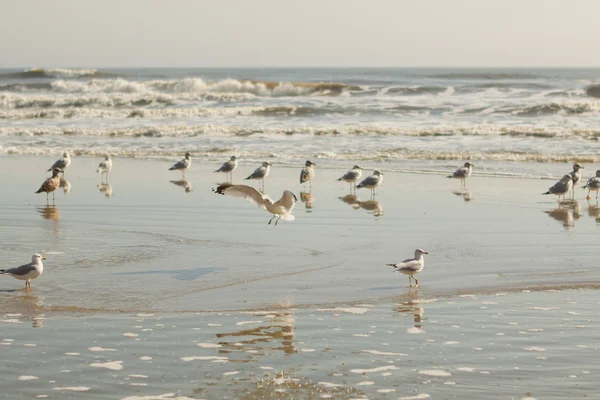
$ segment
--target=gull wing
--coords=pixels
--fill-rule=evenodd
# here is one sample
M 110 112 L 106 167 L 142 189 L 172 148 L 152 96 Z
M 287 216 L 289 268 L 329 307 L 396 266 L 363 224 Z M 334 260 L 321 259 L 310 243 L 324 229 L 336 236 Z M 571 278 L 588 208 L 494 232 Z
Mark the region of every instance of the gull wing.
M 458 178 L 465 177 L 468 173 L 468 169 L 464 167 L 458 169 L 454 172 L 453 177 Z
M 186 161 L 187 160 L 183 159 L 173 165 L 172 169 L 184 169 L 186 166 Z
M 414 259 L 408 259 L 396 264 L 392 264 L 393 267 L 400 271 L 416 271 L 421 267 L 421 263 L 417 260 L 413 258 Z
M 356 171 L 352 170 L 350 171 L 349 171 L 340 178 L 343 180 L 354 180 L 358 177 L 358 173 Z
M 559 181 L 549 189 L 550 194 L 551 193 L 562 193 L 566 192 L 571 189 L 570 188 L 569 182 L 572 182 L 571 179 L 562 179 Z
M 4 270 L 4 273 L 16 276 L 24 276 L 31 272 L 35 270 L 35 265 L 34 265 L 30 263 L 21 266 Z
M 51 168 L 46 171 L 51 171 L 56 168 L 63 169 L 66 167 L 66 160 L 63 158 L 61 158 L 54 163 Z
M 376 175 L 372 175 L 364 179 L 358 186 L 364 187 L 368 186 L 372 186 L 376 185 L 379 181 L 380 177 Z
M 253 187 L 246 185 L 241 185 L 223 184 L 213 190 L 215 193 L 235 197 L 242 198 L 247 200 L 255 204 L 264 209 L 265 209 L 264 201 L 269 198 L 268 196 L 263 194 Z
M 266 172 L 266 167 L 262 166 L 258 168 L 249 176 L 245 179 L 253 179 L 262 178 L 265 176 Z
M 288 213 L 291 213 L 297 201 L 297 197 L 291 191 L 285 190 L 283 193 L 282 198 L 278 200 L 275 204 L 280 206 L 286 209 Z

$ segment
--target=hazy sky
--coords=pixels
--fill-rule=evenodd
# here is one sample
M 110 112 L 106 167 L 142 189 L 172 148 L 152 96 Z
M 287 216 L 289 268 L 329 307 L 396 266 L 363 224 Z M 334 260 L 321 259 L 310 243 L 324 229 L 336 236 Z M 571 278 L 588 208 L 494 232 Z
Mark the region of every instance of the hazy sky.
M 0 67 L 54 67 L 217 66 L 600 66 L 600 0 L 375 0 L 214 0 L 96 0 L 0 0 Z

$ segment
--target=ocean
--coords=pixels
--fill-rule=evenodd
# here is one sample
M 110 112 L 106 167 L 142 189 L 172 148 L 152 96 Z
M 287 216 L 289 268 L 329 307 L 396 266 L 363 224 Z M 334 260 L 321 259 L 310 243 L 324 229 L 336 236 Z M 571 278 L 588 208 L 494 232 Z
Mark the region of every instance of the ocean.
M 0 154 L 58 155 L 65 149 L 78 156 L 112 154 L 119 157 L 172 159 L 187 151 L 205 162 L 221 162 L 233 154 L 251 164 L 267 159 L 280 165 L 298 165 L 311 158 L 322 166 L 345 168 L 357 163 L 389 170 L 435 172 L 458 166 L 462 160 L 475 161 L 478 173 L 525 177 L 553 177 L 557 174 L 544 166 L 549 163 L 600 163 L 600 69 L 475 69 L 391 68 L 281 68 L 157 69 L 0 69 Z

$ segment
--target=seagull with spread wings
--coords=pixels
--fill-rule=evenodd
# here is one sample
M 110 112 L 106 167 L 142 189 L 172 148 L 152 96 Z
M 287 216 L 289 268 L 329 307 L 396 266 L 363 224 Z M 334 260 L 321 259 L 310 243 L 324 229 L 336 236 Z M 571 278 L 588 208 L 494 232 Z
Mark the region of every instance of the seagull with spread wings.
M 257 205 L 274 215 L 268 222 L 269 225 L 276 217 L 275 226 L 281 218 L 286 221 L 292 221 L 296 218 L 292 213 L 294 207 L 297 201 L 297 198 L 291 191 L 285 190 L 280 200 L 274 201 L 267 195 L 250 186 L 242 185 L 222 184 L 212 191 L 218 194 L 226 195 L 245 199 Z

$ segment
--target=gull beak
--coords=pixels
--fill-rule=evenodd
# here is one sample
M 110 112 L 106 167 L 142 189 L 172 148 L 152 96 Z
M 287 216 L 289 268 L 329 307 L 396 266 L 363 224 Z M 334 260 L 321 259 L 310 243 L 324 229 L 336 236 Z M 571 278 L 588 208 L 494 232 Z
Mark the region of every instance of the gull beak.
M 47 258 L 46 257 L 42 257 L 42 260 L 47 260 Z
M 425 254 L 430 254 L 426 251 L 422 252 Z

